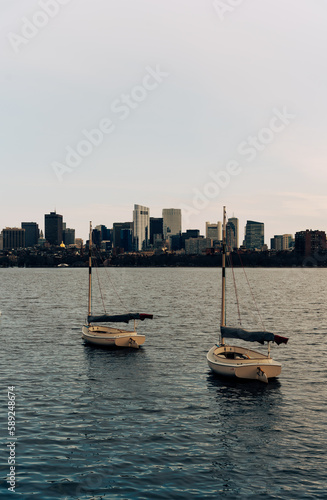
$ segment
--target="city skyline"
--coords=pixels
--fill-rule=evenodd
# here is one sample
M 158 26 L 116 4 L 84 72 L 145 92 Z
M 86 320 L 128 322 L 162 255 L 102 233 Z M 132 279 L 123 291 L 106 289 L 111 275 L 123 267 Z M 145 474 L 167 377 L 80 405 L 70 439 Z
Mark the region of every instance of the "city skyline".
M 325 121 L 324 50 L 327 39 L 324 20 L 327 13 L 327 5 L 300 1 L 234 2 L 225 12 L 219 11 L 217 1 L 199 2 L 185 0 L 175 3 L 126 0 L 123 5 L 99 0 L 96 7 L 86 0 L 56 2 L 55 13 L 47 14 L 40 2 L 27 1 L 1 4 L 2 67 L 1 176 L 0 228 L 19 226 L 22 221 L 35 221 L 43 228 L 43 213 L 55 210 L 65 216 L 68 226 L 76 229 L 76 237 L 87 238 L 89 220 L 112 227 L 113 222 L 131 220 L 131 207 L 135 202 L 151 208 L 151 217 L 160 217 L 162 206 L 182 209 L 183 230 L 196 227 L 205 235 L 205 223 L 221 220 L 221 207 L 226 204 L 229 217 L 237 215 L 241 240 L 247 219 L 265 223 L 265 244 L 276 234 L 294 234 L 305 229 L 327 229 L 326 216 Z
M 164 220 L 164 215 L 168 213 L 173 217 L 180 216 L 179 209 L 169 208 L 161 208 L 161 217 L 154 217 L 151 212 L 151 207 L 134 204 L 131 213 L 131 219 L 124 221 L 115 221 L 110 225 L 101 222 L 95 223 L 92 220 L 92 228 L 102 230 L 102 228 L 113 230 L 113 243 L 115 243 L 115 227 L 118 227 L 119 233 L 121 228 L 125 229 L 129 228 L 133 233 L 133 226 L 137 232 L 133 236 L 140 240 L 137 244 L 138 250 L 142 250 L 142 238 L 149 242 L 151 237 L 150 228 L 150 223 L 151 219 L 159 219 Z M 270 248 L 272 240 L 277 240 L 281 237 L 294 237 L 297 232 L 310 231 L 324 231 L 323 229 L 312 226 L 289 233 L 277 232 L 269 238 L 266 234 L 265 221 L 254 221 L 247 219 L 243 231 L 238 219 L 233 212 L 233 216 L 227 215 L 226 225 L 227 235 L 227 239 L 231 238 L 229 225 L 232 223 L 233 231 L 235 235 L 237 248 L 243 245 L 246 238 L 246 228 L 249 224 L 254 224 L 258 226 L 262 226 L 263 238 L 263 244 Z M 26 225 L 37 225 L 40 232 L 46 236 L 46 220 L 50 217 L 60 218 L 63 230 L 74 234 L 77 239 L 82 239 L 84 243 L 89 239 L 89 233 L 84 237 L 77 234 L 75 228 L 67 228 L 66 217 L 62 214 L 58 214 L 55 209 L 53 212 L 43 214 L 43 226 L 36 221 L 22 221 L 16 226 L 7 225 L 0 229 L 0 235 L 2 230 L 9 229 L 19 229 Z M 200 228 L 190 228 L 182 226 L 181 234 L 188 230 L 198 230 L 201 237 L 208 238 L 208 228 L 211 233 L 214 227 L 219 227 L 216 231 L 218 235 L 222 233 L 222 221 L 206 221 L 203 233 Z M 209 238 L 214 239 L 222 239 L 213 235 L 214 231 Z M 183 221 L 182 216 L 179 223 Z

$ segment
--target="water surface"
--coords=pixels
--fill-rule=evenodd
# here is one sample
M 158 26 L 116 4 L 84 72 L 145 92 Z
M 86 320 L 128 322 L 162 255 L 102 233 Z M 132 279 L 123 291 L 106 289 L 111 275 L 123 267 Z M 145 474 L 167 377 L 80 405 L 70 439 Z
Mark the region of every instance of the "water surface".
M 0 269 L 0 329 L 2 352 L 1 375 L 4 401 L 7 385 L 15 385 L 17 397 L 17 438 L 16 455 L 18 471 L 16 492 L 21 498 L 54 499 L 195 499 L 240 498 L 285 499 L 326 498 L 327 439 L 326 410 L 326 338 L 327 332 L 326 289 L 327 269 L 247 269 L 248 276 L 266 329 L 290 338 L 288 346 L 273 347 L 272 356 L 284 364 L 280 378 L 266 385 L 258 382 L 238 382 L 218 379 L 209 372 L 205 354 L 218 339 L 220 312 L 220 269 L 181 268 L 109 269 L 110 282 L 107 269 L 99 269 L 99 277 L 106 286 L 104 296 L 108 312 L 136 311 L 154 313 L 157 319 L 139 324 L 139 331 L 146 333 L 146 341 L 142 349 L 109 351 L 85 346 L 81 338 L 81 327 L 87 312 L 87 269 Z M 239 289 L 238 295 L 244 327 L 260 327 L 260 318 L 255 309 L 241 269 L 235 269 Z M 7 490 L 7 452 L 6 407 L 1 407 L 5 462 L 2 470 L 1 493 L 3 498 L 14 498 Z M 229 282 L 227 323 L 237 325 L 237 307 Z M 100 296 L 96 291 L 93 298 L 94 312 L 102 312 Z

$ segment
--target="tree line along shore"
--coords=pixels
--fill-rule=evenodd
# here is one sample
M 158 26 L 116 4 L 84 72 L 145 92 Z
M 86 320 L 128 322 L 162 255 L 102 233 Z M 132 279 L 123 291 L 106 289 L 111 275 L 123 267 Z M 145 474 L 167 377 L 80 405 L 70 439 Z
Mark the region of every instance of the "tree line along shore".
M 99 252 L 98 256 L 93 258 L 93 263 L 98 266 L 131 267 L 221 267 L 222 257 L 220 253 L 196 255 L 189 255 L 181 253 L 164 253 L 158 254 L 149 252 L 141 253 L 126 253 L 116 254 L 104 252 Z M 284 251 L 274 252 L 270 251 L 254 252 L 249 251 L 245 252 L 231 252 L 227 264 L 237 267 L 327 267 L 327 252 L 322 252 L 318 254 L 304 256 L 294 251 L 290 252 Z M 24 250 L 0 253 L 0 267 L 4 268 L 9 267 L 88 267 L 88 252 L 65 249 L 61 251 L 54 251 L 35 251 Z

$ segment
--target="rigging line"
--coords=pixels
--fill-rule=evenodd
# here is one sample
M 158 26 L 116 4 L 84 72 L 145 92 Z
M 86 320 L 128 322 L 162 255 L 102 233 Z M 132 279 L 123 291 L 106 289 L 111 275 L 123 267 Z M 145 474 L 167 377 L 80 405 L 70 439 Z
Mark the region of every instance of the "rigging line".
M 115 293 L 123 308 L 126 312 L 130 313 L 129 309 L 126 306 L 122 300 L 116 289 L 114 282 L 111 279 L 110 274 L 107 269 L 108 268 L 104 265 L 104 261 L 101 254 L 98 249 L 96 249 L 97 253 L 99 256 L 105 270 L 106 275 Z
M 99 289 L 102 302 L 103 306 L 103 308 L 106 315 L 107 313 L 105 305 L 105 302 L 103 297 L 101 284 L 100 282 L 98 270 L 98 266 L 96 262 L 96 268 L 95 266 L 96 272 L 96 273 Z
M 236 253 L 238 253 L 239 259 L 242 266 L 243 270 L 248 286 L 254 303 L 256 308 L 257 313 L 259 317 L 264 331 L 266 331 L 263 320 L 258 307 L 256 300 L 249 282 L 244 266 L 239 251 Z
M 231 251 L 229 251 L 228 257 L 230 264 L 230 265 L 232 272 L 234 288 L 237 306 L 239 323 L 240 323 L 240 326 L 242 326 L 240 310 L 238 295 L 238 293 L 235 276 L 234 269 L 232 261 Z

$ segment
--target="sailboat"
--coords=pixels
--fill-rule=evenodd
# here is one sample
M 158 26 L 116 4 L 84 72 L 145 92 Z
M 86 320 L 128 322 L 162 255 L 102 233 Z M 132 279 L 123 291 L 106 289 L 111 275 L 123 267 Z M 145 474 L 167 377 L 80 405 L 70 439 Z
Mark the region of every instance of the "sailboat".
M 88 302 L 88 315 L 82 329 L 82 338 L 88 343 L 101 347 L 126 347 L 137 348 L 145 342 L 145 336 L 136 332 L 136 321 L 148 319 L 153 319 L 153 315 L 149 314 L 135 313 L 129 313 L 117 315 L 101 314 L 103 315 L 92 315 L 91 307 L 92 289 L 92 225 L 90 222 L 89 251 L 89 279 Z M 93 323 L 129 323 L 129 321 L 134 321 L 134 330 L 126 330 L 116 327 L 110 326 L 96 325 Z
M 225 319 L 226 259 L 226 209 L 224 206 L 223 211 L 223 242 L 222 265 L 222 292 L 221 315 L 221 328 L 220 343 L 212 347 L 207 354 L 207 359 L 209 366 L 214 373 L 221 376 L 234 377 L 242 379 L 252 379 L 268 383 L 268 379 L 277 377 L 281 372 L 281 364 L 270 357 L 270 342 L 274 342 L 278 345 L 282 343 L 287 343 L 288 338 L 279 336 L 267 331 L 248 331 L 241 328 L 235 328 L 226 326 Z M 225 338 L 231 338 L 260 343 L 268 342 L 268 351 L 267 355 L 257 351 L 248 349 L 237 345 L 230 345 L 225 342 Z

